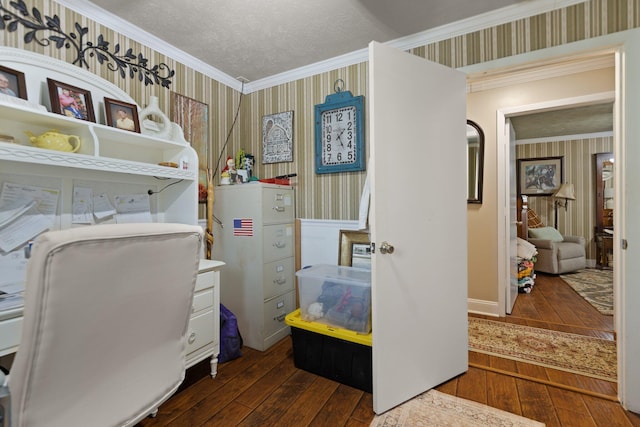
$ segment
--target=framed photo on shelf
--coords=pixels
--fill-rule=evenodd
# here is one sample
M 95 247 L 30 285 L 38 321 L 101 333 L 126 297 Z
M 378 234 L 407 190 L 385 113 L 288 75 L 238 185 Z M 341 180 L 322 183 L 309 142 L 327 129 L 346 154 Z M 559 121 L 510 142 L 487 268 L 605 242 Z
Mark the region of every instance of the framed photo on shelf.
M 371 256 L 369 235 L 367 231 L 351 230 L 340 230 L 339 241 L 338 265 L 345 266 L 349 266 L 367 269 L 371 269 Z
M 104 99 L 105 109 L 105 114 L 107 125 L 116 128 L 134 132 L 140 133 L 140 124 L 136 105 L 105 97 Z
M 562 184 L 564 177 L 563 162 L 564 156 L 556 157 L 533 158 L 523 159 L 518 159 L 517 168 L 518 194 L 530 196 L 551 196 L 559 189 Z
M 2 94 L 27 100 L 27 93 L 24 73 L 5 67 L 0 65 L 0 94 Z
M 265 164 L 293 161 L 293 111 L 288 111 L 279 113 L 263 116 L 262 125 L 262 163 Z
M 48 78 L 47 79 L 52 112 L 86 121 L 95 122 L 95 118 L 92 100 L 90 91 Z

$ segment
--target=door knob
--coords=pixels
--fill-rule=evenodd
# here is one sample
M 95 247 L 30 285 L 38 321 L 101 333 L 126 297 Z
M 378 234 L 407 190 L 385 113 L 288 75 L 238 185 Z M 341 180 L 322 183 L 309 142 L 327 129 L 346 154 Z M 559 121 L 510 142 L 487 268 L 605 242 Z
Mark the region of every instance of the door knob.
M 383 241 L 379 249 L 381 254 L 392 254 L 394 251 L 394 246 L 385 241 Z

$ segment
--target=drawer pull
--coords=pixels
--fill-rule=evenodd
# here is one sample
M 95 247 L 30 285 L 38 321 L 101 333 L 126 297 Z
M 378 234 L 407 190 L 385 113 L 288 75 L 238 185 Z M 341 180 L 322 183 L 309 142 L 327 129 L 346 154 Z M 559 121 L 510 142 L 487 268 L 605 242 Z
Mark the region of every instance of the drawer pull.
M 274 206 L 273 209 L 277 212 L 285 212 L 285 207 L 281 206 Z
M 285 319 L 286 315 L 284 314 L 282 314 L 278 316 L 273 319 L 276 320 L 280 322 L 281 322 Z
M 286 247 L 286 243 L 281 241 L 278 241 L 273 244 L 274 247 L 281 249 Z
M 287 282 L 286 278 L 276 278 L 278 279 L 274 279 L 273 281 L 275 284 L 282 285 L 286 283 Z
M 188 338 L 188 342 L 189 344 L 193 344 L 194 341 L 195 343 L 196 337 L 196 333 L 194 332 L 192 332 Z

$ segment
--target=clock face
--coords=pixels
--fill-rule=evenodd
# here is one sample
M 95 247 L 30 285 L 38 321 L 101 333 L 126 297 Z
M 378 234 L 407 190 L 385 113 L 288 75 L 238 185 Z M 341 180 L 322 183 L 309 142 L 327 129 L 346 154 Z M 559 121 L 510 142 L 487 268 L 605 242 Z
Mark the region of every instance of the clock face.
M 341 172 L 365 171 L 365 145 L 363 120 L 364 96 L 353 97 L 350 91 L 338 91 L 337 93 L 327 96 L 324 103 L 315 105 L 314 111 L 315 123 L 315 169 L 318 174 Z
M 360 142 L 356 140 L 356 136 L 359 129 L 357 129 L 356 110 L 356 106 L 345 106 L 345 107 L 324 111 L 321 115 L 322 132 L 321 137 L 321 163 L 323 166 L 353 164 L 357 162 L 357 146 Z

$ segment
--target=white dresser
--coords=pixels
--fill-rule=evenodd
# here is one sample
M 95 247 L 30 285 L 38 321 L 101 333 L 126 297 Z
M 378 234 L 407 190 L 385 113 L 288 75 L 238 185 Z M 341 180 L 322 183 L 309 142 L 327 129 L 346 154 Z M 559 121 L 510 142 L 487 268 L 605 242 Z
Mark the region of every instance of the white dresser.
M 293 187 L 255 182 L 251 183 L 216 187 L 215 194 L 214 214 L 222 223 L 222 229 L 218 224 L 214 232 L 213 258 L 224 260 L 226 265 L 221 274 L 225 285 L 221 290 L 221 302 L 236 315 L 241 335 L 246 346 L 263 351 L 290 333 L 290 329 L 285 323 L 285 316 L 294 310 L 295 300 L 294 274 L 295 270 L 294 256 L 295 234 L 294 230 L 295 206 Z
M 217 373 L 218 356 L 220 352 L 220 270 L 224 263 L 219 261 L 203 259 L 200 263 L 188 332 L 186 363 L 187 369 L 210 356 L 211 376 L 215 377 Z

